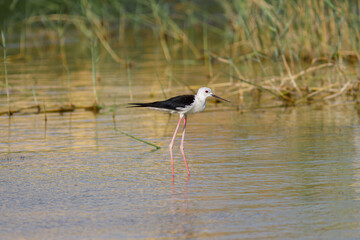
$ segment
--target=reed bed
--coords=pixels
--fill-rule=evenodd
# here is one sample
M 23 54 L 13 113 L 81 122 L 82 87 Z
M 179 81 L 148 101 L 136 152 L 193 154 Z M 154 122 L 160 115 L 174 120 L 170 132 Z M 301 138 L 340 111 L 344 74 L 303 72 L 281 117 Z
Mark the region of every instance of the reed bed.
M 97 50 L 105 52 L 117 63 L 123 66 L 126 72 L 129 86 L 129 98 L 133 98 L 132 87 L 137 80 L 131 77 L 131 68 L 137 64 L 130 61 L 114 50 L 120 44 L 126 41 L 127 34 L 141 37 L 151 32 L 153 38 L 157 40 L 170 70 L 168 74 L 168 90 L 172 88 L 172 81 L 177 81 L 171 70 L 172 63 L 181 56 L 208 67 L 205 74 L 209 80 L 205 84 L 211 87 L 222 88 L 225 97 L 234 98 L 239 109 L 245 106 L 259 106 L 270 98 L 281 102 L 283 106 L 293 106 L 318 102 L 325 103 L 335 100 L 354 102 L 358 101 L 360 81 L 353 69 L 360 59 L 360 3 L 352 1 L 328 0 L 312 1 L 308 0 L 302 1 L 228 0 L 191 1 L 185 0 L 173 1 L 113 0 L 49 1 L 45 0 L 21 2 L 8 0 L 2 3 L 0 13 L 4 35 L 16 40 L 15 35 L 20 32 L 20 56 L 9 56 L 15 60 L 17 57 L 27 59 L 25 38 L 29 41 L 33 38 L 30 32 L 44 32 L 50 42 L 54 44 L 59 42 L 61 61 L 67 74 L 70 104 L 53 110 L 60 112 L 82 108 L 96 112 L 101 109 L 96 83 L 96 65 L 101 59 Z M 75 31 L 91 51 L 93 77 L 94 105 L 81 107 L 71 101 L 71 89 L 67 64 L 66 41 Z M 182 85 L 192 90 L 198 87 L 188 82 Z M 164 84 L 157 79 L 164 97 L 166 89 Z M 221 71 L 214 71 L 218 65 L 223 66 Z M 6 70 L 6 51 L 4 50 L 4 65 Z M 8 89 L 7 73 L 5 73 L 6 87 Z M 4 39 L 2 48 L 6 49 Z

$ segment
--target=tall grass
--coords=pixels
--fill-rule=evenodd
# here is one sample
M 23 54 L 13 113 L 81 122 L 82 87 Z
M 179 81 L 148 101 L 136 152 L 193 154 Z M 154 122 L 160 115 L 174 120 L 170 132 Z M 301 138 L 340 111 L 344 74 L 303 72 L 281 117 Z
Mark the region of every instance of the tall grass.
M 99 56 L 97 43 L 97 39 L 95 39 L 92 41 L 91 50 L 91 54 L 92 72 L 92 80 L 93 92 L 95 100 L 94 102 L 94 106 L 98 105 L 99 102 L 97 88 L 97 64 L 99 61 Z
M 126 34 L 142 35 L 147 32 L 152 32 L 170 69 L 168 73 L 168 88 L 172 88 L 172 80 L 177 81 L 170 68 L 181 54 L 176 54 L 181 50 L 186 53 L 182 55 L 206 66 L 209 85 L 227 87 L 228 96 L 234 95 L 242 97 L 247 94 L 269 92 L 275 97 L 289 104 L 296 104 L 316 99 L 332 99 L 336 93 L 344 94 L 358 83 L 352 78 L 348 80 L 343 66 L 359 62 L 360 58 L 360 3 L 353 1 L 327 0 L 312 1 L 308 0 L 303 1 L 231 0 L 227 1 L 217 0 L 200 1 L 132 0 L 118 1 L 114 0 L 48 1 L 44 0 L 32 1 L 22 4 L 18 1 L 7 0 L 10 8 L 0 10 L 0 20 L 7 24 L 12 31 L 26 27 L 26 34 L 33 29 L 45 29 L 56 33 L 60 42 L 60 51 L 63 64 L 66 69 L 66 38 L 70 36 L 71 31 L 76 31 L 86 39 L 91 48 L 93 88 L 96 104 L 99 104 L 96 83 L 96 63 L 100 60 L 96 57 L 94 44 L 98 44 L 97 48 L 103 48 L 115 62 L 123 64 L 126 69 L 129 83 L 129 94 L 132 99 L 131 85 L 135 80 L 131 79 L 130 70 L 131 64 L 114 50 L 114 45 L 123 43 Z M 339 77 L 327 79 L 327 86 L 320 86 L 305 81 L 307 74 L 321 73 L 328 69 Z M 221 83 L 216 82 L 220 74 L 226 75 L 229 82 Z M 223 72 L 215 72 L 214 64 L 223 65 Z M 21 39 L 27 39 L 31 36 L 22 36 Z M 246 73 L 241 66 L 247 66 Z M 333 92 L 335 85 L 337 92 Z
M 130 61 L 131 60 L 127 59 L 126 69 L 127 73 L 128 84 L 129 94 L 130 101 L 133 101 L 132 83 L 131 72 L 130 65 Z
M 3 50 L 3 54 L 4 68 L 5 84 L 7 100 L 8 108 L 8 116 L 10 117 L 12 114 L 10 102 L 9 82 L 8 78 L 7 63 L 7 53 L 6 48 L 7 48 L 5 35 L 3 31 L 1 31 L 2 42 Z
M 9 9 L 0 10 L 2 21 L 14 27 L 21 26 L 23 21 L 35 24 L 40 22 L 48 26 L 57 25 L 49 23 L 54 21 L 73 24 L 82 33 L 89 37 L 92 32 L 114 60 L 125 64 L 125 60 L 121 59 L 112 48 L 109 41 L 112 35 L 110 26 L 115 24 L 119 25 L 116 39 L 122 39 L 125 34 L 125 29 L 139 28 L 155 30 L 167 60 L 172 60 L 170 40 L 183 42 L 185 47 L 189 48 L 196 59 L 202 56 L 202 50 L 207 47 L 199 45 L 198 37 L 203 33 L 212 36 L 221 37 L 224 53 L 235 60 L 250 52 L 263 54 L 279 58 L 283 55 L 294 60 L 298 58 L 304 59 L 321 57 L 338 58 L 358 55 L 360 34 L 359 3 L 351 1 L 330 0 L 310 1 L 271 1 L 260 0 L 246 1 L 237 0 L 223 1 L 219 0 L 199 1 L 158 1 L 154 0 L 146 1 L 139 0 L 135 1 L 126 0 L 122 2 L 111 0 L 52 1 L 40 0 L 35 3 L 30 1 L 25 5 L 8 0 L 12 5 L 11 14 L 8 13 Z M 64 28 L 57 24 L 58 34 L 64 35 Z

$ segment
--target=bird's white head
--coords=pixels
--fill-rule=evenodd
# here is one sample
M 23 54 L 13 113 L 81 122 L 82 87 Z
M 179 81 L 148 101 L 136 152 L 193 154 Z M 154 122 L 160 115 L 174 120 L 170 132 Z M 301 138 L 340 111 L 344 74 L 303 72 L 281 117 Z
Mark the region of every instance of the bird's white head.
M 211 89 L 206 87 L 202 87 L 198 90 L 197 94 L 197 98 L 198 97 L 202 99 L 206 99 L 208 97 L 212 96 L 212 94 L 213 94 Z
M 219 97 L 214 94 L 213 93 L 211 89 L 206 87 L 201 87 L 198 91 L 196 96 L 201 99 L 204 100 L 206 100 L 206 98 L 211 96 L 222 100 L 227 102 L 231 102 L 227 100 Z

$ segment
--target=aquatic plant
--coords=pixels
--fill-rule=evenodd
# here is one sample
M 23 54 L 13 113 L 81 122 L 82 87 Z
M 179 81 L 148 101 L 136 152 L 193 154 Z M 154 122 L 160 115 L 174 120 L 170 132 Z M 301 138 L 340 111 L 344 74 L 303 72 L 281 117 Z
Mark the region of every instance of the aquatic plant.
M 283 105 L 294 105 L 319 101 L 327 101 L 347 94 L 356 100 L 358 96 L 358 82 L 355 75 L 344 70 L 344 66 L 350 66 L 360 60 L 360 19 L 359 14 L 360 6 L 357 2 L 334 0 L 310 1 L 274 1 L 258 0 L 251 1 L 239 0 L 222 1 L 218 0 L 201 1 L 131 0 L 117 1 L 113 0 L 49 1 L 44 0 L 28 1 L 23 5 L 18 1 L 5 0 L 0 5 L 0 20 L 6 27 L 6 34 L 11 39 L 16 39 L 15 33 L 20 31 L 20 58 L 28 59 L 25 41 L 34 41 L 35 35 L 28 34 L 42 31 L 54 46 L 59 41 L 60 57 L 67 75 L 68 91 L 71 106 L 71 96 L 69 71 L 66 58 L 66 39 L 76 32 L 78 38 L 83 38 L 84 45 L 92 49 L 92 81 L 95 103 L 99 104 L 96 83 L 96 62 L 101 61 L 100 54 L 95 58 L 94 43 L 98 44 L 98 51 L 104 51 L 116 62 L 123 65 L 127 74 L 130 98 L 132 98 L 132 86 L 135 80 L 131 78 L 131 67 L 135 64 L 114 50 L 119 42 L 123 44 L 129 34 L 140 36 L 151 32 L 157 40 L 168 68 L 165 73 L 168 78 L 168 91 L 172 90 L 173 82 L 192 90 L 198 87 L 188 82 L 181 81 L 173 74 L 172 67 L 175 61 L 182 57 L 184 61 L 190 59 L 195 63 L 207 66 L 207 84 L 224 88 L 225 96 L 237 96 L 240 107 L 247 96 L 256 96 L 257 102 L 265 92 L 277 100 L 282 101 Z M 9 57 L 15 60 L 16 56 L 6 57 L 4 53 L 4 65 Z M 163 96 L 166 91 L 158 79 Z M 45 54 L 38 47 L 37 54 Z M 315 82 L 308 79 L 321 79 Z M 309 78 L 309 74 L 316 75 Z
M 7 61 L 6 40 L 5 35 L 3 31 L 1 31 L 2 42 L 3 50 L 3 56 L 4 68 L 5 84 L 7 100 L 8 108 L 8 113 L 7 111 L 9 118 L 13 113 L 11 110 L 10 100 L 9 83 L 8 78 L 7 65 Z

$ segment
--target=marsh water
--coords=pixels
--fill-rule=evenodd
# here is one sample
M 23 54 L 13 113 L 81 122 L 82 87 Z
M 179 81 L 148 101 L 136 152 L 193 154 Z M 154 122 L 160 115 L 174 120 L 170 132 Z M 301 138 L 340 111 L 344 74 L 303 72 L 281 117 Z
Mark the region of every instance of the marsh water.
M 9 118 L 5 115 L 0 117 L 0 239 L 357 239 L 360 235 L 360 118 L 352 106 L 325 107 L 265 108 L 240 112 L 232 105 L 209 103 L 205 112 L 189 116 L 185 144 L 191 174 L 188 178 L 179 148 L 180 135 L 175 143 L 175 178 L 172 182 L 168 145 L 178 120 L 176 116 L 144 109 L 130 109 L 125 107 L 128 101 L 151 101 L 164 98 L 160 85 L 168 87 L 170 73 L 179 80 L 171 82 L 173 91 L 165 93 L 169 98 L 171 94 L 190 93 L 179 82 L 203 85 L 206 80 L 206 68 L 200 64 L 175 63 L 170 67 L 156 58 L 162 53 L 151 48 L 140 56 L 131 70 L 131 80 L 127 70 L 109 61 L 102 62 L 99 68 L 98 91 L 100 102 L 108 107 L 96 114 L 79 109 L 69 113 L 47 113 L 47 122 L 43 114 L 17 114 Z M 42 105 L 43 101 L 49 108 L 69 102 L 78 105 L 91 105 L 94 100 L 91 78 L 91 62 L 69 56 L 68 63 L 71 75 L 66 74 L 60 60 L 47 55 L 30 61 L 16 61 L 8 63 L 13 108 L 34 105 L 34 94 Z M 127 136 L 124 132 L 162 147 L 158 149 Z M 7 106 L 5 91 L 1 91 L 1 109 L 6 112 Z M 215 94 L 222 96 L 222 88 L 214 88 Z

